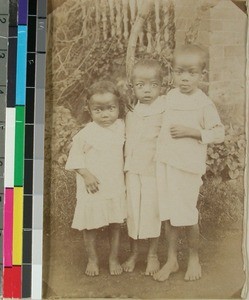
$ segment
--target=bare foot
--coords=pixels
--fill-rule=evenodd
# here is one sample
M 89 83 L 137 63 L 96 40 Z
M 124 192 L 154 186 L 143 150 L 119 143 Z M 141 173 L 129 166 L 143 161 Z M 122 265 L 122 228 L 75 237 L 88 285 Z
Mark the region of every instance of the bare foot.
M 177 272 L 179 268 L 177 261 L 173 262 L 169 262 L 169 261 L 155 274 L 154 274 L 153 278 L 158 281 L 164 281 L 168 279 L 171 273 Z
M 136 264 L 137 259 L 137 255 L 138 254 L 134 253 L 126 260 L 128 261 L 124 262 L 122 266 L 124 271 L 127 272 L 133 272 L 134 269 Z
M 199 258 L 198 255 L 192 255 L 194 256 L 190 256 L 188 264 L 187 272 L 186 273 L 184 279 L 188 281 L 192 281 L 197 280 L 201 278 L 201 266 L 199 262 Z
M 109 262 L 109 270 L 111 275 L 119 275 L 123 272 L 123 268 L 122 267 L 118 261 L 117 259 L 110 259 Z
M 158 259 L 157 255 L 149 255 L 147 258 L 147 265 L 145 273 L 145 275 L 153 275 L 157 272 L 159 271 L 160 267 L 160 263 Z
M 99 270 L 98 263 L 95 261 L 88 261 L 88 263 L 86 269 L 85 274 L 89 276 L 95 276 L 99 275 Z

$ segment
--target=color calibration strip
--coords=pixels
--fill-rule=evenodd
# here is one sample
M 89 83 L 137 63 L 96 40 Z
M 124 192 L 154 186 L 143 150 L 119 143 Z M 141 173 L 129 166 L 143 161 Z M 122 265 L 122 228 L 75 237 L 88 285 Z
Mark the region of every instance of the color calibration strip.
M 45 103 L 45 72 L 46 28 L 46 0 L 19 0 L 10 2 L 6 6 L 9 12 L 9 31 L 8 64 L 7 103 L 5 122 L 6 131 L 5 150 L 4 196 L 3 261 L 4 269 L 3 276 L 3 298 L 23 298 L 42 299 L 42 252 L 43 210 L 43 163 L 44 155 L 43 151 Z M 7 0 L 0 0 L 0 12 L 2 12 L 2 2 Z
M 4 191 L 4 174 L 5 152 L 5 141 L 6 125 L 5 121 L 6 115 L 5 110 L 6 112 L 7 96 L 7 88 L 6 84 L 7 80 L 7 58 L 8 37 L 9 15 L 9 9 L 7 1 L 1 0 L 0 5 L 1 9 L 0 10 L 0 264 L 1 262 L 0 271 L 0 275 L 2 280 L 3 264 L 2 265 L 3 260 L 3 254 L 2 250 L 3 240 L 3 213 Z

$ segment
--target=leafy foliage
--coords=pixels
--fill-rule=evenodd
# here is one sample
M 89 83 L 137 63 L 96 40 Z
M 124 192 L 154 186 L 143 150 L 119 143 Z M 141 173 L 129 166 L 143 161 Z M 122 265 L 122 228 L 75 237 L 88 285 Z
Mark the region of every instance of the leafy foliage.
M 210 145 L 207 152 L 207 170 L 206 177 L 214 177 L 224 180 L 235 179 L 244 174 L 245 162 L 245 154 L 246 144 L 244 128 L 236 125 L 232 126 L 225 126 L 226 132 L 225 136 L 225 140 L 223 143 Z

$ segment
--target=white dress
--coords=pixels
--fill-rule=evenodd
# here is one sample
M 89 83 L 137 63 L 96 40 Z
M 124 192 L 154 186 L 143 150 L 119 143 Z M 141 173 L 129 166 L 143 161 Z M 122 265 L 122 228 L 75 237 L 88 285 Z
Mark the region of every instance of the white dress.
M 95 229 L 114 223 L 122 223 L 126 216 L 125 193 L 125 189 L 123 167 L 124 124 L 122 120 L 118 119 L 110 127 L 102 127 L 94 122 L 88 124 L 74 136 L 72 147 L 70 151 L 66 165 L 66 170 L 72 170 L 86 168 L 95 176 L 97 177 L 100 183 L 98 192 L 94 194 L 88 193 L 86 189 L 83 177 L 78 173 L 76 174 L 77 196 L 77 203 L 72 224 L 72 228 L 81 230 L 86 229 Z

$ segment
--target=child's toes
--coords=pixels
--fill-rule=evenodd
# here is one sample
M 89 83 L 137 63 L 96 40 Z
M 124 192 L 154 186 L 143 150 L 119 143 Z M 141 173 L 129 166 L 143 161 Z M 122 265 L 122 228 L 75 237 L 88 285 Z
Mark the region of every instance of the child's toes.
M 99 268 L 97 263 L 95 262 L 88 262 L 85 272 L 86 275 L 89 276 L 95 276 L 99 275 Z
M 110 262 L 109 265 L 109 270 L 111 275 L 120 275 L 123 271 L 123 269 L 121 265 L 117 262 Z
M 145 273 L 145 275 L 153 275 L 157 272 L 159 271 L 160 267 L 160 263 L 157 256 L 156 255 L 150 256 L 148 256 L 147 261 L 147 265 Z

